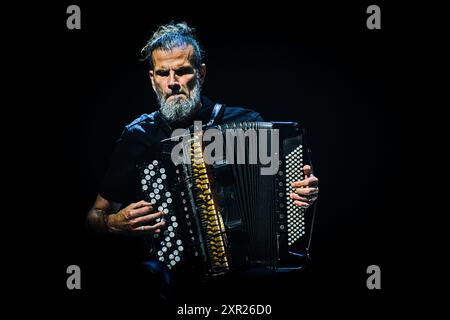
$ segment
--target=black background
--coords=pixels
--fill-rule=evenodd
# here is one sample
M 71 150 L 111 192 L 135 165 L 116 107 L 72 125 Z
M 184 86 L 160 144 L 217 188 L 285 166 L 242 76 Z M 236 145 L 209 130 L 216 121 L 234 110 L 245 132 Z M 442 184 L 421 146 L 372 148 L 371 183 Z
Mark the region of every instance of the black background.
M 32 32 L 34 41 L 23 48 L 31 78 L 22 78 L 34 88 L 23 95 L 43 98 L 23 109 L 33 126 L 27 145 L 39 163 L 39 180 L 32 198 L 37 197 L 35 212 L 43 226 L 37 231 L 44 250 L 28 250 L 28 256 L 44 268 L 40 280 L 53 297 L 63 298 L 68 305 L 95 301 L 102 297 L 102 284 L 89 275 L 98 272 L 87 249 L 91 243 L 84 230 L 85 215 L 93 203 L 114 145 L 124 126 L 141 114 L 155 111 L 155 98 L 149 83 L 147 63 L 139 61 L 139 52 L 157 26 L 172 19 L 186 21 L 195 28 L 206 53 L 207 77 L 203 92 L 211 98 L 225 103 L 243 105 L 258 111 L 267 120 L 298 120 L 307 128 L 314 159 L 315 173 L 320 179 L 320 195 L 312 248 L 312 267 L 306 274 L 260 294 L 261 300 L 238 298 L 233 303 L 273 303 L 278 314 L 308 309 L 319 312 L 328 310 L 355 312 L 356 305 L 379 311 L 394 302 L 403 281 L 401 269 L 397 263 L 403 253 L 404 241 L 398 221 L 405 213 L 404 192 L 399 182 L 404 181 L 407 172 L 408 118 L 397 92 L 402 82 L 404 59 L 402 30 L 397 18 L 401 13 L 391 6 L 379 3 L 382 13 L 382 30 L 366 29 L 366 7 L 373 3 L 343 4 L 318 3 L 313 5 L 278 3 L 251 5 L 244 8 L 242 3 L 220 2 L 207 5 L 183 3 L 122 3 L 95 5 L 81 1 L 81 30 L 67 30 L 66 25 L 66 9 L 70 2 L 41 7 Z M 69 291 L 66 287 L 66 267 L 72 263 L 82 267 L 82 291 Z M 380 266 L 382 290 L 368 290 L 366 268 L 373 264 Z M 118 292 L 105 287 L 105 296 L 115 296 L 120 301 L 132 300 L 141 289 L 137 283 L 135 292 Z M 97 303 L 104 307 L 106 299 Z

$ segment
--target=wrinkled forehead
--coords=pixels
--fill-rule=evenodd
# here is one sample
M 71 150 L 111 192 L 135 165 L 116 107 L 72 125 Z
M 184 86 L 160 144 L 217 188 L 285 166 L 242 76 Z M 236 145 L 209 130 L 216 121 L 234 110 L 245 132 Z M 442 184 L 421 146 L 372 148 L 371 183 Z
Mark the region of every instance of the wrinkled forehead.
M 153 65 L 155 70 L 162 69 L 166 70 L 179 68 L 185 66 L 192 66 L 191 62 L 194 54 L 194 49 L 190 44 L 185 46 L 177 47 L 170 49 L 162 49 L 164 48 L 157 49 L 152 52 L 152 57 Z

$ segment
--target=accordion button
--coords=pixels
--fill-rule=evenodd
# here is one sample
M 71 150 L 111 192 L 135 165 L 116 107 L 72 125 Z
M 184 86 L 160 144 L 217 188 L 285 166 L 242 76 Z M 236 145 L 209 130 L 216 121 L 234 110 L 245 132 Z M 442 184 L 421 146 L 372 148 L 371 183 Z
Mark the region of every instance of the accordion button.
M 179 256 L 175 256 L 175 261 L 178 262 L 180 261 L 180 257 Z
M 152 163 L 153 165 L 157 165 L 158 163 L 157 159 L 156 161 L 155 159 Z
M 173 224 L 172 224 L 175 229 L 178 225 L 178 223 L 177 222 L 173 222 Z
M 145 191 L 149 188 L 148 187 L 147 185 L 143 185 L 142 189 Z
M 161 197 L 159 194 L 156 194 L 155 197 L 158 201 Z
M 181 245 L 182 241 L 181 240 L 177 240 L 176 243 L 177 245 Z
M 165 169 L 163 168 L 161 168 L 160 171 L 161 174 L 165 173 Z
M 169 243 L 168 241 L 167 246 L 169 249 L 172 245 L 172 243 L 170 242 Z
M 171 221 L 174 221 L 172 222 L 176 221 L 176 217 L 174 216 L 172 216 L 171 219 Z

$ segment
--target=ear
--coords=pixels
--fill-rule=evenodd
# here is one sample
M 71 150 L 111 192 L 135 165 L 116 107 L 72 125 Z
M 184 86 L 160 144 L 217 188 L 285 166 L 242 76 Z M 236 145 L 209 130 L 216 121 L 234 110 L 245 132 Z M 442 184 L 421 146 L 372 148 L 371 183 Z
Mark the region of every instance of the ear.
M 153 90 L 156 91 L 155 89 L 155 85 L 154 74 L 153 70 L 149 70 L 149 78 L 150 78 Z
M 200 65 L 199 71 L 201 84 L 203 85 L 204 80 L 205 82 L 206 72 L 206 66 L 204 63 Z

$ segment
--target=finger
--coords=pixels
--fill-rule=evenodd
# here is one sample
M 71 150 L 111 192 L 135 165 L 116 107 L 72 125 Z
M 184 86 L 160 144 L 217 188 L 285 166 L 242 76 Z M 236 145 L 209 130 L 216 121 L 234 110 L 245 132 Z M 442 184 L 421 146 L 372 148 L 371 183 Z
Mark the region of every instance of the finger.
M 122 212 L 126 220 L 131 220 L 135 218 L 146 214 L 152 212 L 153 208 L 150 204 L 148 205 L 146 205 L 137 209 L 130 209 L 128 206 L 126 209 L 122 210 Z
M 305 187 L 303 188 L 299 188 L 295 189 L 295 193 L 299 194 L 300 195 L 307 196 L 311 196 L 316 194 L 320 191 L 319 190 L 317 187 L 313 188 L 309 187 Z
M 146 206 L 136 209 L 130 210 L 129 218 L 132 219 L 145 215 L 149 214 L 149 213 L 153 212 L 153 207 L 151 206 Z
M 145 225 L 133 228 L 131 230 L 136 232 L 147 233 L 153 233 L 157 230 L 159 230 L 164 226 L 165 222 L 163 221 L 160 222 L 153 225 Z
M 317 186 L 318 184 L 318 177 L 317 179 L 314 175 L 303 180 L 292 182 L 291 185 L 293 187 L 298 187 L 296 188 L 302 187 L 313 186 Z
M 294 205 L 299 206 L 297 207 L 301 207 L 308 208 L 309 207 L 309 203 L 296 200 L 295 202 L 294 200 Z
M 291 186 L 294 187 L 298 188 L 303 187 L 305 187 L 307 185 L 307 181 L 303 180 L 298 181 L 292 182 L 291 181 Z
M 146 200 L 141 200 L 141 201 L 134 203 L 131 204 L 127 207 L 130 209 L 135 209 L 146 206 L 150 206 L 151 204 L 151 203 L 144 201 Z
M 163 214 L 162 212 L 158 212 L 154 213 L 139 217 L 136 218 L 129 222 L 131 223 L 133 227 L 135 227 L 143 225 L 148 224 L 156 219 L 160 218 L 164 215 Z
M 318 178 L 312 175 L 307 179 L 310 179 L 309 186 L 318 186 L 319 180 Z
M 291 193 L 290 196 L 290 198 L 294 200 L 298 200 L 303 202 L 307 202 L 310 200 L 306 197 L 302 197 L 295 193 Z
M 312 169 L 310 165 L 307 165 L 303 166 L 304 175 L 307 177 L 309 177 L 312 171 Z

